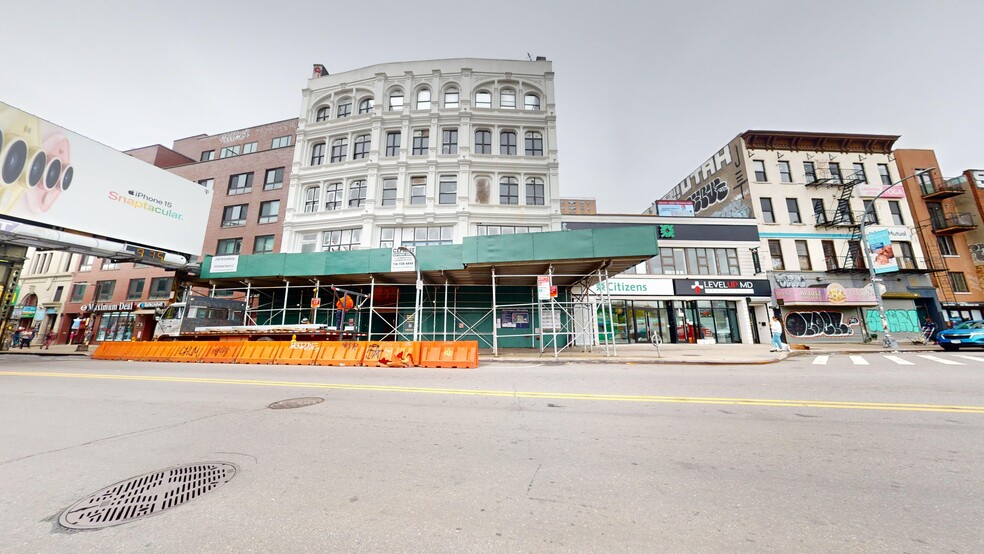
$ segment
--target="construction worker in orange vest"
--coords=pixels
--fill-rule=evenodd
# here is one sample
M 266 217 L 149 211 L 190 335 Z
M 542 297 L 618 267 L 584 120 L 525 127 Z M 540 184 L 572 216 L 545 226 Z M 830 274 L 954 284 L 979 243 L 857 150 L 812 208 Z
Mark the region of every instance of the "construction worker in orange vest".
M 336 319 L 336 328 L 339 330 L 343 330 L 343 326 L 346 312 L 354 307 L 354 302 L 348 294 L 346 294 L 337 301 L 335 305 L 337 314 Z

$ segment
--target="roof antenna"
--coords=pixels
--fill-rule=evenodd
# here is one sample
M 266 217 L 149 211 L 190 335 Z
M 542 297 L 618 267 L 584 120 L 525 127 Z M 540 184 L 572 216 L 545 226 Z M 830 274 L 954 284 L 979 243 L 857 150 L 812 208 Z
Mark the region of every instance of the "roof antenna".
M 527 52 L 527 54 L 529 61 L 533 61 L 533 57 L 531 56 L 529 52 Z

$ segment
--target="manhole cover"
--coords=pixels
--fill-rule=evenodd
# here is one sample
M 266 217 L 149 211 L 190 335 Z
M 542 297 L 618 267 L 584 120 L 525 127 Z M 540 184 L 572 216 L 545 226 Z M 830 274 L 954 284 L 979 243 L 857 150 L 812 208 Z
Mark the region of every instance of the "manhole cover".
M 324 401 L 324 399 L 319 397 L 303 397 L 301 398 L 295 398 L 278 401 L 268 405 L 268 409 L 290 409 L 306 407 L 320 403 Z
M 236 465 L 224 462 L 205 462 L 169 468 L 138 476 L 113 485 L 90 495 L 71 506 L 58 519 L 62 526 L 73 529 L 94 529 L 117 525 L 155 514 L 182 504 L 211 491 L 231 480 L 236 474 Z

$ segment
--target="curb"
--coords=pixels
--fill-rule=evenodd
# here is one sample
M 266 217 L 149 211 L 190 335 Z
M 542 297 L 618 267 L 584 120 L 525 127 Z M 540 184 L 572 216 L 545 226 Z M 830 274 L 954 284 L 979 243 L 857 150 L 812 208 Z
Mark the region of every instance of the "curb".
M 784 352 L 781 357 L 775 359 L 761 360 L 741 360 L 731 361 L 709 360 L 683 360 L 660 358 L 641 358 L 619 357 L 577 359 L 563 358 L 557 359 L 551 358 L 480 358 L 480 363 L 531 363 L 547 365 L 594 364 L 657 365 L 705 365 L 724 366 L 747 365 L 766 365 L 780 362 L 794 354 Z

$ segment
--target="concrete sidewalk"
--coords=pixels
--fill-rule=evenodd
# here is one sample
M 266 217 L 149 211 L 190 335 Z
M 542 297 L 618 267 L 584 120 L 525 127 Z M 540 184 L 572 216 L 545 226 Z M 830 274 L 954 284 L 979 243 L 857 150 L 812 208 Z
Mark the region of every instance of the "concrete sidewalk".
M 684 344 L 662 344 L 658 353 L 651 344 L 625 344 L 609 348 L 607 355 L 603 347 L 595 347 L 588 353 L 579 348 L 569 348 L 562 351 L 555 357 L 552 349 L 543 352 L 533 349 L 499 349 L 499 356 L 494 356 L 489 348 L 480 350 L 479 357 L 481 363 L 612 363 L 720 365 L 741 365 L 774 363 L 792 356 L 815 354 L 856 354 L 888 352 L 880 343 L 833 343 L 810 346 L 809 350 L 794 349 L 790 352 L 770 352 L 767 344 L 724 344 L 706 345 Z M 79 352 L 76 345 L 52 345 L 49 350 L 36 347 L 0 351 L 0 355 L 69 356 L 89 357 L 97 346 L 90 346 L 88 351 Z M 900 344 L 900 352 L 922 351 L 942 351 L 936 344 L 926 345 Z

